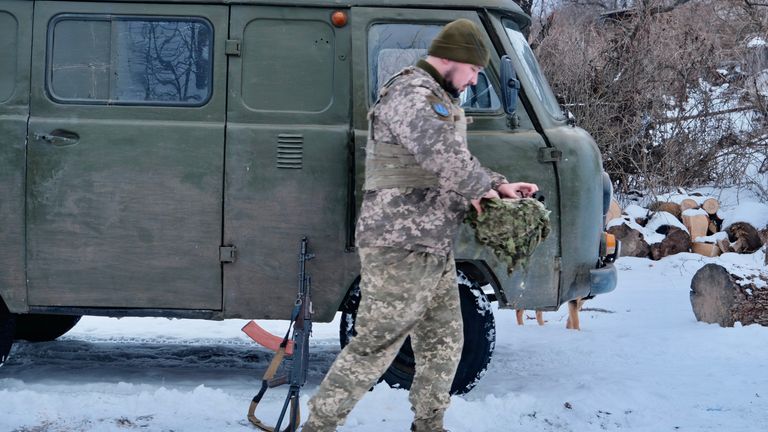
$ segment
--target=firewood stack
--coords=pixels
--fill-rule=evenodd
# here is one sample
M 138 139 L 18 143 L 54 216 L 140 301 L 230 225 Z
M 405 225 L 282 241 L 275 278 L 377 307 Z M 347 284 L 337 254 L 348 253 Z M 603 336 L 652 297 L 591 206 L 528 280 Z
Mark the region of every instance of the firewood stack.
M 708 257 L 714 257 L 727 252 L 752 253 L 758 250 L 768 239 L 768 227 L 755 227 L 745 222 L 736 222 L 722 229 L 723 219 L 717 214 L 721 204 L 713 197 L 693 196 L 677 196 L 676 201 L 658 201 L 651 204 L 647 209 L 636 205 L 630 205 L 623 211 L 614 199 L 606 217 L 607 230 L 622 242 L 621 256 L 649 257 L 655 260 L 677 253 L 690 251 Z

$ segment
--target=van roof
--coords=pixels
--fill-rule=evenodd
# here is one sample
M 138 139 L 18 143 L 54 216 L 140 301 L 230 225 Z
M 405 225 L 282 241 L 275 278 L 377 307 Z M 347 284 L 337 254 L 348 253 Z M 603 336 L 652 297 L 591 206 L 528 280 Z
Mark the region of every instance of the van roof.
M 148 3 L 178 3 L 197 4 L 201 3 L 212 4 L 233 4 L 291 6 L 351 7 L 356 6 L 379 7 L 403 7 L 426 8 L 469 9 L 484 9 L 503 10 L 518 15 L 518 20 L 528 23 L 530 19 L 513 0 L 116 0 L 116 2 L 124 2 L 131 3 L 135 2 Z M 72 1 L 70 0 L 57 0 L 61 1 Z

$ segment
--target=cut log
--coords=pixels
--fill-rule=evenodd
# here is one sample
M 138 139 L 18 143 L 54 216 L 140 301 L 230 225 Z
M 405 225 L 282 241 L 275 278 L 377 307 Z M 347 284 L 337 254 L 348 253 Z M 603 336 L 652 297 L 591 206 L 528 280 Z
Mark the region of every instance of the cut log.
M 690 214 L 684 213 L 682 216 L 682 221 L 690 233 L 690 238 L 694 240 L 699 237 L 703 237 L 707 235 L 708 228 L 710 220 L 709 220 L 708 216 L 702 213 L 696 214 Z
M 722 239 L 717 240 L 717 244 L 721 252 L 721 253 L 725 253 L 732 252 L 733 251 L 730 245 L 730 241 L 726 238 Z
M 715 257 L 721 255 L 721 250 L 717 244 L 711 243 L 697 242 L 693 241 L 691 248 L 692 252 L 708 257 Z
M 722 226 L 723 220 L 716 214 L 712 215 L 710 215 L 710 220 L 713 225 L 714 223 L 714 228 L 712 233 L 718 232 L 722 230 Z
M 650 255 L 652 260 L 659 260 L 664 257 L 675 254 L 689 251 L 691 247 L 691 237 L 687 232 L 677 227 L 669 226 L 665 237 L 663 241 L 659 243 L 655 243 L 650 246 Z
M 605 218 L 605 224 L 614 219 L 620 218 L 622 214 L 622 210 L 620 206 L 616 200 L 612 197 L 608 211 Z
M 709 215 L 713 215 L 717 214 L 718 209 L 719 210 L 720 206 L 719 201 L 714 198 L 708 198 L 702 203 L 701 208 L 706 211 Z
M 609 227 L 608 233 L 613 234 L 621 243 L 620 256 L 645 257 L 648 257 L 650 253 L 650 248 L 640 232 L 631 228 L 625 224 Z
M 667 212 L 673 215 L 680 220 L 682 212 L 680 204 L 673 202 L 664 202 L 658 201 L 653 203 L 649 206 L 649 210 L 654 212 L 663 211 Z
M 687 198 L 682 200 L 680 204 L 681 212 L 684 212 L 685 210 L 692 209 L 698 209 L 699 207 L 698 203 L 694 200 L 690 198 Z
M 733 251 L 739 253 L 754 253 L 762 247 L 763 243 L 757 230 L 751 224 L 744 222 L 736 222 L 728 227 L 726 231 L 729 237 Z
M 762 283 L 760 288 L 753 282 L 746 281 L 731 274 L 722 266 L 715 264 L 707 264 L 696 273 L 692 279 L 690 298 L 694 314 L 697 320 L 709 323 L 716 323 L 724 327 L 732 327 L 735 322 L 740 322 L 744 325 L 757 324 L 768 326 L 768 289 Z M 764 274 L 757 277 L 765 281 L 768 277 Z
M 768 226 L 766 226 L 766 227 L 758 231 L 758 234 L 763 244 L 768 244 Z
M 710 219 L 708 223 L 707 234 L 710 235 L 717 233 L 719 231 L 715 222 Z

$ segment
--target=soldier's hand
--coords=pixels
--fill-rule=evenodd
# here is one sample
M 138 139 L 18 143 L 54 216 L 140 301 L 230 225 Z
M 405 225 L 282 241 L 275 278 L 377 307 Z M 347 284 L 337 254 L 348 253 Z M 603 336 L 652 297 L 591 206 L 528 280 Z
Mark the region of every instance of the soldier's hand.
M 529 197 L 539 190 L 536 184 L 521 182 L 517 182 L 515 183 L 507 183 L 499 185 L 497 189 L 501 197 L 508 198 L 518 198 Z
M 473 200 L 471 200 L 472 205 L 480 216 L 481 212 L 482 214 L 482 208 L 480 203 L 482 199 L 487 199 L 500 198 L 500 197 L 496 190 L 491 189 L 479 199 Z

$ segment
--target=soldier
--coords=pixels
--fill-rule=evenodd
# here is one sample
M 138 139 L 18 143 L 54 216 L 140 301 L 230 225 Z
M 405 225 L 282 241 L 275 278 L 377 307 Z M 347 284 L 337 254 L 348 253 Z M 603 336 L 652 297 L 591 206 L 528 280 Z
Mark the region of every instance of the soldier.
M 471 203 L 480 212 L 480 198 L 531 196 L 539 188 L 531 183 L 508 183 L 503 176 L 482 167 L 468 150 L 466 140 L 466 119 L 457 98 L 467 86 L 476 84 L 478 74 L 489 60 L 489 52 L 477 27 L 470 20 L 460 19 L 445 26 L 430 46 L 427 58 L 399 72 L 381 89 L 378 100 L 369 113 L 369 135 L 366 150 L 366 176 L 363 202 L 356 235 L 361 263 L 361 300 L 356 323 L 357 334 L 340 354 L 309 404 L 310 414 L 302 431 L 307 432 L 332 432 L 343 422 L 356 403 L 386 370 L 406 338 L 410 335 L 416 362 L 415 374 L 409 397 L 414 415 L 411 431 L 443 431 L 443 416 L 450 402 L 449 392 L 463 348 L 463 328 L 452 246 L 452 240 Z

